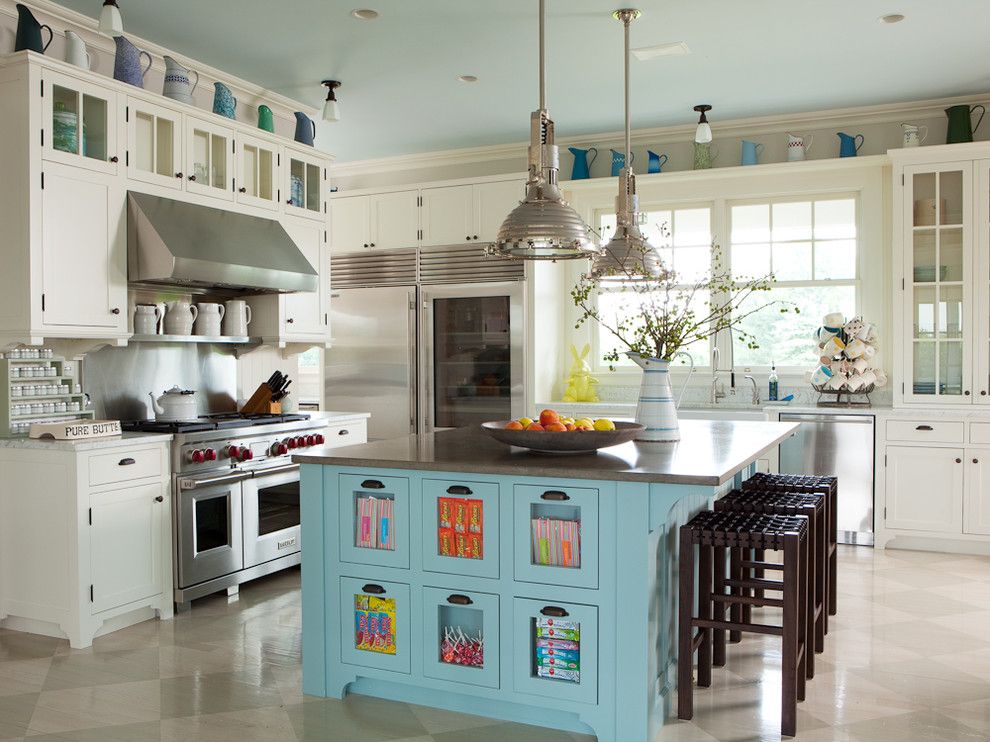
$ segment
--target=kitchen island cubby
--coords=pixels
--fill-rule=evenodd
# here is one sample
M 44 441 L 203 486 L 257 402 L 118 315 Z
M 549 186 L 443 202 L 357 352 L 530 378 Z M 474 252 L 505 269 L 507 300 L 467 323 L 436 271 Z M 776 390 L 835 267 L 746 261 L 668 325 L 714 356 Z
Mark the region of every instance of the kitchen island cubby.
M 790 424 L 687 421 L 678 446 L 626 444 L 594 457 L 535 456 L 506 446 L 465 428 L 295 456 L 302 468 L 303 687 L 308 695 L 336 697 L 357 693 L 599 736 L 600 742 L 652 740 L 667 717 L 675 680 L 676 528 L 753 470 L 754 461 L 792 431 Z M 375 517 L 366 525 L 366 497 L 387 505 L 388 524 Z

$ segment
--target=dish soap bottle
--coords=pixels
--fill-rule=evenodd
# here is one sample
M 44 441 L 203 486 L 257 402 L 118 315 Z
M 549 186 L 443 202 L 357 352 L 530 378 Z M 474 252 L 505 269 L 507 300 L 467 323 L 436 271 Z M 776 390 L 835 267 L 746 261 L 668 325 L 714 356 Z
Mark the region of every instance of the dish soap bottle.
M 778 401 L 778 375 L 775 368 L 772 364 L 768 379 L 768 401 Z

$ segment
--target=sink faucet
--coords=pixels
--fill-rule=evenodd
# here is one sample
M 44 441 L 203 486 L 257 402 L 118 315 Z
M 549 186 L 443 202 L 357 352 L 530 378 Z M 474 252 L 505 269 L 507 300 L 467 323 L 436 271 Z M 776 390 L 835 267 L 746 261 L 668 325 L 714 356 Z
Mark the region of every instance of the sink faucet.
M 757 383 L 754 377 L 750 375 L 746 375 L 744 379 L 748 379 L 751 382 L 753 387 L 752 398 L 752 404 L 755 406 L 759 406 L 761 402 L 760 396 Z
M 719 370 L 720 352 L 717 346 L 712 348 L 712 381 L 710 395 L 710 404 L 717 404 L 719 399 L 722 399 L 726 397 L 724 387 L 720 385 L 719 374 Z

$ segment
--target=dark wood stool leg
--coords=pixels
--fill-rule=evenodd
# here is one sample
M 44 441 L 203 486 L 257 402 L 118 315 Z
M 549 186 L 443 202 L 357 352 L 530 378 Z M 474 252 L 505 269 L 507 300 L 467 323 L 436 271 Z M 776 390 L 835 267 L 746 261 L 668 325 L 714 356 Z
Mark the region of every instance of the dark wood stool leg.
M 678 719 L 689 720 L 693 717 L 693 641 L 692 610 L 694 599 L 694 549 L 691 529 L 685 526 L 680 529 L 679 568 L 678 635 L 677 681 L 678 703 Z
M 832 501 L 830 511 L 830 548 L 829 573 L 829 602 L 828 613 L 835 616 L 837 612 L 837 509 L 838 507 L 837 496 L 827 498 Z
M 798 696 L 798 700 L 803 701 L 805 697 L 805 678 L 810 679 L 815 677 L 815 655 L 812 644 L 815 628 L 815 616 L 816 608 L 814 582 L 814 577 L 813 530 L 809 528 L 807 537 L 802 541 L 801 552 L 801 571 L 800 596 L 804 619 L 801 625 L 800 645 L 803 649 L 802 662 L 804 672 L 800 674 Z M 809 523 L 809 526 L 817 524 Z
M 725 596 L 726 547 L 715 547 L 714 552 L 714 561 L 713 592 L 716 597 Z M 713 629 L 713 665 L 720 667 L 726 666 L 726 631 L 722 629 Z M 721 602 L 714 602 L 716 620 L 724 621 L 726 617 L 726 604 Z
M 826 584 L 829 552 L 826 520 L 824 514 L 816 519 L 815 548 L 813 552 L 815 560 L 815 598 L 816 606 L 821 605 L 821 614 L 815 622 L 814 641 L 814 652 L 824 652 L 824 641 L 827 628 L 829 606 L 827 598 L 828 592 Z
M 781 735 L 793 737 L 796 733 L 796 724 L 798 672 L 798 650 L 800 626 L 800 606 L 798 585 L 800 577 L 799 572 L 799 536 L 790 534 L 784 537 L 783 604 L 782 637 L 782 660 Z
M 741 549 L 737 548 L 729 548 L 729 555 L 730 562 L 729 573 L 730 578 L 735 580 L 742 579 L 743 574 L 741 564 L 742 559 L 744 555 Z M 742 623 L 742 606 L 738 604 L 732 604 L 730 608 L 730 620 L 734 623 Z M 729 642 L 738 644 L 741 640 L 741 632 L 737 630 L 731 630 L 729 633 Z M 729 590 L 730 595 L 742 595 L 744 590 L 734 587 Z
M 713 615 L 712 605 L 713 547 L 702 544 L 699 548 L 698 585 L 698 606 L 697 615 L 700 620 L 711 620 Z M 701 631 L 702 636 L 698 651 L 697 683 L 699 687 L 710 687 L 712 675 L 712 628 L 704 627 Z

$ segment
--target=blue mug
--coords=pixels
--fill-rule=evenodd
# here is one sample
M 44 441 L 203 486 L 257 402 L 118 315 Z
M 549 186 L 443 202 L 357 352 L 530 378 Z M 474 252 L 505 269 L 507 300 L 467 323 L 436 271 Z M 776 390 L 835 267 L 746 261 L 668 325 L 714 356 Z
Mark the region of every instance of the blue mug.
M 612 149 L 612 160 L 611 173 L 612 177 L 617 177 L 622 169 L 626 166 L 625 159 L 625 154 Z M 633 152 L 629 164 L 631 166 L 635 159 L 635 155 Z
M 648 150 L 648 173 L 662 173 L 662 167 L 668 162 L 669 158 L 667 154 L 659 154 Z
M 741 144 L 741 165 L 745 166 L 758 164 L 758 158 L 765 145 L 759 143 L 743 140 Z
M 860 134 L 854 136 L 839 132 L 837 135 L 840 141 L 840 146 L 839 157 L 855 157 L 863 145 L 865 141 L 864 135 Z

